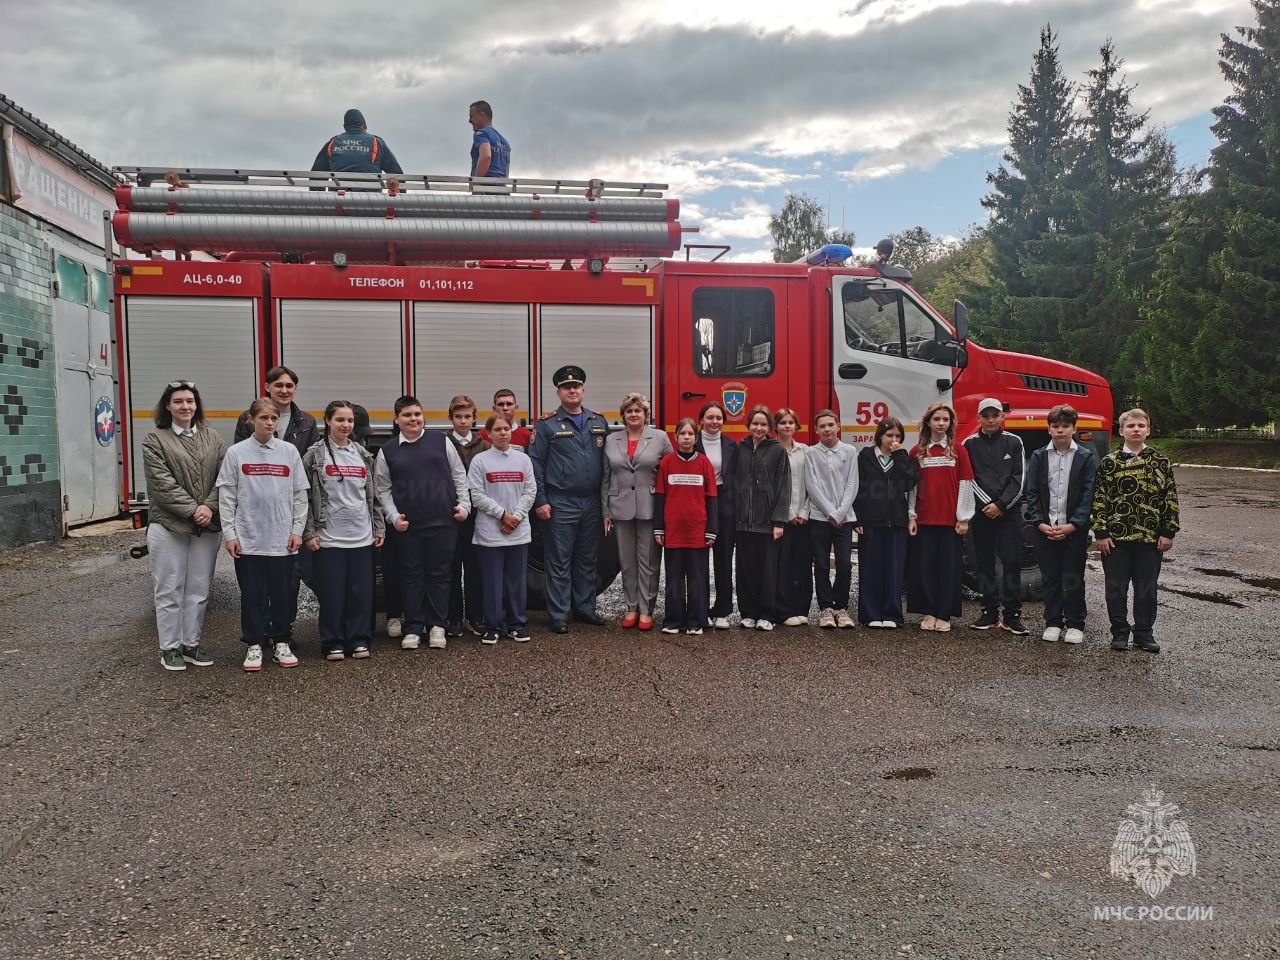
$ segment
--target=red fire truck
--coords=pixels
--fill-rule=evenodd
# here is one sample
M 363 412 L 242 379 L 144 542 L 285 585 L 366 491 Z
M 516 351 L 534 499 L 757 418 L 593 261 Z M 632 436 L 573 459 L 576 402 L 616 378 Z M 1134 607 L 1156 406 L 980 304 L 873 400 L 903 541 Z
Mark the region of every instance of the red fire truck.
M 847 442 L 867 443 L 880 419 L 891 414 L 906 423 L 910 444 L 925 406 L 941 399 L 957 409 L 961 437 L 976 429 L 978 400 L 993 395 L 1007 404 L 1007 428 L 1022 435 L 1028 451 L 1047 442 L 1046 412 L 1065 401 L 1080 410 L 1080 440 L 1107 452 L 1113 400 L 1103 377 L 1056 360 L 987 349 L 968 339 L 964 305 L 945 318 L 911 289 L 908 273 L 893 268 L 845 266 L 830 249 L 799 263 L 758 264 L 669 258 L 682 244 L 677 201 L 661 198 L 662 185 L 405 176 L 393 197 L 379 175 L 236 171 L 180 171 L 182 185 L 153 186 L 167 171 L 134 167 L 117 193 L 116 240 L 139 254 L 173 251 L 182 259 L 119 260 L 113 265 L 124 448 L 120 491 L 124 510 L 146 509 L 139 448 L 158 395 L 177 376 L 198 382 L 211 423 L 229 439 L 239 414 L 261 391 L 266 369 L 283 363 L 300 372 L 299 404 L 317 415 L 337 396 L 367 406 L 376 430 L 390 432 L 393 399 L 408 392 L 424 401 L 429 426 L 446 427 L 448 398 L 466 392 L 484 409 L 498 387 L 515 389 L 529 422 L 551 413 L 558 404 L 550 373 L 567 362 L 586 368 L 588 404 L 616 422 L 618 400 L 631 389 L 652 396 L 654 421 L 668 431 L 712 398 L 725 405 L 730 435 L 745 433 L 746 414 L 756 404 L 796 408 L 803 441 L 812 442 L 811 415 L 826 406 L 838 410 Z

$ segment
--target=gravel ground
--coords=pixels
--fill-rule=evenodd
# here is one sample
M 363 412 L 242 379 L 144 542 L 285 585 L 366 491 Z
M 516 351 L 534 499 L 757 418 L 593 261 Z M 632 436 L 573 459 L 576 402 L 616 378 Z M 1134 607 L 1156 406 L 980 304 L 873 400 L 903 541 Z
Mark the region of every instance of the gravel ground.
M 635 957 L 1273 957 L 1280 953 L 1275 868 L 1280 841 L 1278 652 L 1270 625 L 1280 618 L 1280 476 L 1210 470 L 1180 470 L 1184 529 L 1165 568 L 1157 633 L 1166 648 L 1158 657 L 1107 649 L 1099 563 L 1090 560 L 1090 639 L 1079 648 L 1039 643 L 1039 604 L 1027 608 L 1032 639 L 958 629 L 951 634 L 798 628 L 674 637 L 578 626 L 559 638 L 535 615 L 530 645 L 452 641 L 447 651 L 404 652 L 380 636 L 370 661 L 325 664 L 314 645 L 314 606 L 303 604 L 301 669 L 239 671 L 237 588 L 223 558 L 206 628 L 215 666 L 168 675 L 158 665 L 146 562 L 124 559 L 136 533 L 64 541 L 0 555 L 0 958 Z M 1153 785 L 1180 807 L 1196 849 L 1196 876 L 1177 877 L 1155 900 L 1109 873 L 1109 855 L 1126 808 Z M 1212 919 L 1137 919 L 1137 907 L 1211 909 Z M 618 614 L 617 588 L 602 600 L 602 612 Z M 1130 906 L 1134 919 L 1102 918 Z

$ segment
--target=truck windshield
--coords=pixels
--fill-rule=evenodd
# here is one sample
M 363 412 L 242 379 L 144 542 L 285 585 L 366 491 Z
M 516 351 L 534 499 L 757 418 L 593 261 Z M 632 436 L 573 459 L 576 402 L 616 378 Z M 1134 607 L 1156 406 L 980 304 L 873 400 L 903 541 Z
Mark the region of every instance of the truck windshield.
M 877 288 L 865 283 L 851 282 L 842 287 L 842 303 L 846 343 L 853 349 L 903 356 L 928 362 L 950 364 L 954 358 L 953 352 L 940 350 L 941 345 L 954 342 L 949 332 L 900 290 Z

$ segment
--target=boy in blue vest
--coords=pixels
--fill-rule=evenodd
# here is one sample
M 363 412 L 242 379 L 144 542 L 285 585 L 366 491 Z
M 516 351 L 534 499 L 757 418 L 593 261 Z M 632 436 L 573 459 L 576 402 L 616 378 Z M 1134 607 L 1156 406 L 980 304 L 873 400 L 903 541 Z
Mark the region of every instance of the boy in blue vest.
M 469 517 L 470 503 L 466 474 L 461 458 L 443 433 L 425 431 L 422 406 L 414 396 L 401 396 L 395 403 L 395 418 L 399 433 L 380 449 L 375 465 L 375 490 L 389 525 L 396 529 L 404 609 L 402 649 L 418 649 L 423 631 L 428 631 L 428 647 L 445 649 L 449 608 L 451 567 L 459 526 Z

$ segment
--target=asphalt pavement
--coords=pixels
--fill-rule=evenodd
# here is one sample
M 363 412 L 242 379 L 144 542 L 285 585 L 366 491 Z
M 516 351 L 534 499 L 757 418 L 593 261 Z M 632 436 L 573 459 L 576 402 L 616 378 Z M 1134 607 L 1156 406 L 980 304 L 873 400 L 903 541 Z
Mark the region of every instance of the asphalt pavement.
M 404 652 L 379 634 L 370 661 L 322 662 L 309 604 L 299 621 L 301 667 L 239 670 L 238 593 L 224 556 L 205 629 L 215 666 L 166 674 L 158 661 L 147 561 L 124 556 L 136 533 L 70 540 L 0 553 L 0 958 L 430 958 L 1273 957 L 1280 953 L 1277 865 L 1280 860 L 1280 657 L 1274 625 L 1280 621 L 1280 474 L 1179 469 L 1183 527 L 1161 577 L 1157 656 L 1108 649 L 1100 564 L 1090 559 L 1088 640 L 1080 647 L 1041 643 L 1039 603 L 1025 610 L 1034 634 L 794 629 L 671 637 L 580 625 L 557 637 L 536 614 L 529 645 L 452 640 L 447 651 Z M 1154 897 L 1111 871 L 1122 823 L 1146 817 L 1164 858 L 1166 884 Z M 618 615 L 617 588 L 602 600 L 602 612 Z

